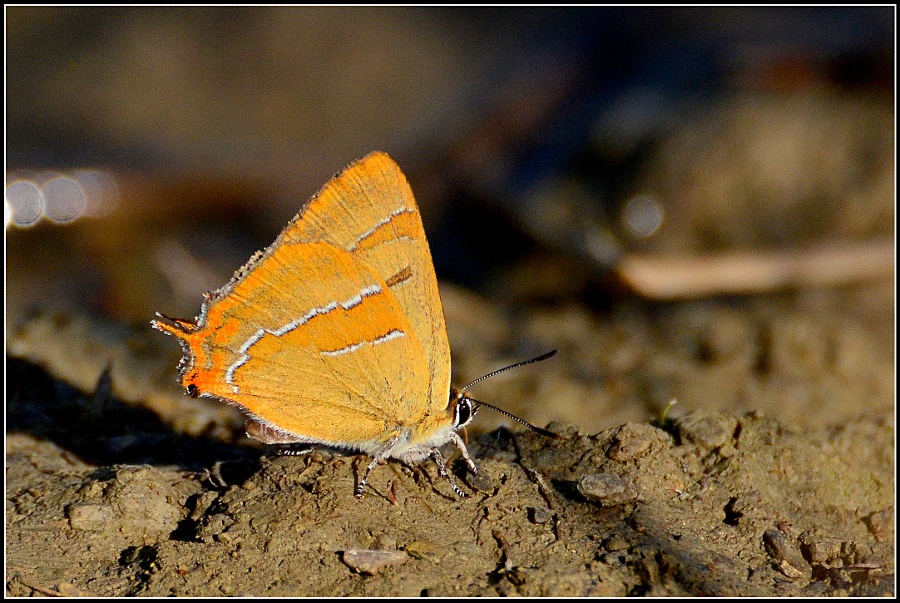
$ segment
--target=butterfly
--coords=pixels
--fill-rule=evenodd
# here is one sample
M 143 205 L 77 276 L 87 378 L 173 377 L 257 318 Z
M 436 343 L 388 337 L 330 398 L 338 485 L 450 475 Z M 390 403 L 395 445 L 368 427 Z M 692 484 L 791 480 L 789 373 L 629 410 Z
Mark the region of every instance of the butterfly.
M 458 432 L 470 424 L 481 406 L 492 408 L 548 436 L 557 437 L 498 408 L 471 398 L 465 390 L 451 387 L 450 349 L 437 281 L 420 214 L 408 182 L 397 164 L 384 152 L 374 152 L 345 168 L 312 197 L 269 247 L 255 254 L 224 287 L 205 295 L 198 317 L 193 321 L 171 318 L 159 313 L 152 327 L 177 338 L 184 350 L 178 373 L 188 395 L 215 398 L 238 406 L 247 417 L 247 435 L 271 445 L 309 444 L 365 453 L 372 458 L 354 492 L 359 499 L 375 465 L 391 458 L 411 465 L 432 459 L 457 496 L 465 496 L 448 471 L 439 447 L 452 442 L 474 475 L 478 470 Z M 549 357 L 556 351 L 484 376 Z

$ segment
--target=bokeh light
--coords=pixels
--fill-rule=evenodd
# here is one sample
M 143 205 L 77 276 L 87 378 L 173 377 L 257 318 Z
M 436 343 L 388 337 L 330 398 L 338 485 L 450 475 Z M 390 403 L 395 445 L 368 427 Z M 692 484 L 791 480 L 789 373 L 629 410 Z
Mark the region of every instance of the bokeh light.
M 5 199 L 5 229 L 12 225 L 19 227 L 29 227 L 37 223 L 42 218 L 42 203 L 40 190 L 34 182 L 16 179 L 7 185 Z
M 79 184 L 69 177 L 61 176 L 48 181 L 43 188 L 43 210 L 46 218 L 61 225 L 76 221 L 83 213 L 86 205 L 84 192 Z
M 631 198 L 625 203 L 621 215 L 622 221 L 629 233 L 633 236 L 642 238 L 651 236 L 658 231 L 664 220 L 664 210 L 662 205 L 655 197 L 647 195 L 638 195 Z
M 114 210 L 119 200 L 119 188 L 114 178 L 105 171 L 93 169 L 78 169 L 69 173 L 49 172 L 21 172 L 7 177 L 5 200 L 5 229 L 12 227 L 27 228 L 35 225 L 45 218 L 55 224 L 69 224 L 83 218 L 97 218 L 105 216 Z

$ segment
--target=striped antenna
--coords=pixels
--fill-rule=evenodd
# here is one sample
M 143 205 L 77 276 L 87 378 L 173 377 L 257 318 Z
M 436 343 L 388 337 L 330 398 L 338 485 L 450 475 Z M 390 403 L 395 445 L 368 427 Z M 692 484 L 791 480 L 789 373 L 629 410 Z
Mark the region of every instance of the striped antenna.
M 483 407 L 489 408 L 522 424 L 540 434 L 555 439 L 562 439 L 559 435 L 544 429 L 535 426 L 509 412 L 490 404 L 479 401 L 465 395 L 473 404 L 473 410 Z M 464 392 L 474 385 L 486 379 L 511 369 L 538 362 L 548 359 L 556 354 L 558 350 L 553 350 L 534 358 L 519 362 L 492 372 L 477 379 L 465 386 L 462 390 Z

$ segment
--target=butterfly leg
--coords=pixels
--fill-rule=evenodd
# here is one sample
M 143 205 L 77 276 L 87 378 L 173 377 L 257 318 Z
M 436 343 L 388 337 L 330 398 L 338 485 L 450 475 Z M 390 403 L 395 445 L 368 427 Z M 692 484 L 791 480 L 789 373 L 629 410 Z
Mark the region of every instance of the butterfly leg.
M 466 464 L 474 476 L 478 474 L 478 469 L 468 452 L 464 442 L 460 436 L 454 432 L 450 432 L 450 439 L 457 447 L 460 451 Z
M 457 485 L 447 470 L 445 464 L 443 457 L 437 448 L 433 448 L 430 454 L 437 466 L 440 474 L 443 477 L 447 480 L 451 487 L 458 496 L 462 498 L 466 497 L 466 495 Z
M 368 477 L 370 473 L 377 465 L 382 459 L 377 456 L 372 459 L 372 460 L 368 465 L 356 489 L 355 496 L 358 500 L 362 498 L 363 490 L 367 482 Z
M 355 491 L 355 497 L 360 500 L 369 475 L 374 468 L 381 462 L 388 458 L 396 444 L 401 441 L 404 437 L 409 438 L 407 433 L 396 434 L 389 439 L 385 444 L 374 456 L 372 460 L 368 465 Z
M 317 446 L 313 444 L 278 444 L 275 449 L 278 456 L 299 456 L 306 455 L 317 449 Z

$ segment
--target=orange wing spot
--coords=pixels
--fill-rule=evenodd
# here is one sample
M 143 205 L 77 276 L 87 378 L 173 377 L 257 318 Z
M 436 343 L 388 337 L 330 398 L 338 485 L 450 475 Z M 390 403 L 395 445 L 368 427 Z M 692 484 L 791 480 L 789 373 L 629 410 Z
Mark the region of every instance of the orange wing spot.
M 220 316 L 218 312 L 216 317 L 219 324 L 212 332 L 212 342 L 216 345 L 224 347 L 229 345 L 229 344 L 241 329 L 242 325 L 241 321 L 237 318 Z
M 194 386 L 201 393 L 207 393 L 227 398 L 227 395 L 223 395 L 222 388 L 220 384 L 222 381 L 219 377 L 220 371 L 193 370 L 186 374 L 183 380 L 182 385 L 187 388 Z

